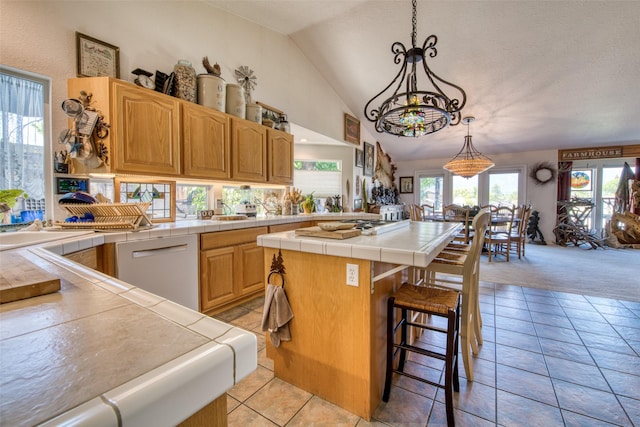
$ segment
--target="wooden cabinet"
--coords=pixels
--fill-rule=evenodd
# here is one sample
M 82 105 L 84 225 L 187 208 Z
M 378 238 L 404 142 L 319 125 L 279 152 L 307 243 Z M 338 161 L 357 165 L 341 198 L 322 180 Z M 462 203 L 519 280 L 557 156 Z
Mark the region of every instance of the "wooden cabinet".
M 315 224 L 311 221 L 305 221 L 301 222 L 297 222 L 284 224 L 272 225 L 269 226 L 269 233 L 283 232 L 295 230 L 301 228 L 310 227 Z
M 267 182 L 267 128 L 257 123 L 231 117 L 232 141 L 232 178 L 236 180 L 243 180 L 255 182 Z
M 193 104 L 184 104 L 182 111 L 182 127 L 183 133 L 182 142 L 183 164 L 183 172 L 185 176 L 208 179 L 227 179 L 231 178 L 230 167 L 230 120 L 228 115 L 212 109 Z
M 264 271 L 263 248 L 256 245 L 257 236 L 268 232 L 267 226 L 245 229 L 201 234 L 200 269 L 200 311 L 210 314 L 223 310 L 247 300 L 264 291 Z
M 268 143 L 268 183 L 289 185 L 293 184 L 293 168 L 294 142 L 293 135 L 280 131 L 272 129 L 268 129 L 267 133 Z
M 127 83 L 113 81 L 114 120 L 112 127 L 113 136 L 112 141 L 114 169 L 118 172 L 158 175 L 180 175 L 180 148 L 181 128 L 180 105 L 179 100 L 148 90 L 144 90 Z
M 148 176 L 163 176 L 291 185 L 293 181 L 293 135 L 279 131 L 205 107 L 137 86 L 128 82 L 106 77 L 69 78 L 68 85 L 68 96 L 77 99 L 81 91 L 93 94 L 91 106 L 101 111 L 106 121 L 111 127 L 109 135 L 102 141 L 108 149 L 111 166 L 102 166 L 98 169 L 88 170 L 80 163 L 74 161 L 74 173 L 104 172 L 134 174 Z

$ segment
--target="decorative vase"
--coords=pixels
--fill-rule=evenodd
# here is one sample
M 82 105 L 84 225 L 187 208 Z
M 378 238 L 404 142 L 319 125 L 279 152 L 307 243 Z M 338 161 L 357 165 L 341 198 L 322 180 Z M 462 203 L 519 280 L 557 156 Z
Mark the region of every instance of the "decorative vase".
M 226 84 L 226 113 L 245 119 L 246 115 L 246 105 L 244 93 L 244 89 L 240 85 L 234 84 Z
M 197 75 L 198 89 L 198 104 L 224 112 L 226 107 L 226 82 L 221 78 L 213 75 L 205 74 Z
M 299 211 L 299 204 L 296 204 L 292 203 L 291 206 L 291 215 L 298 215 Z

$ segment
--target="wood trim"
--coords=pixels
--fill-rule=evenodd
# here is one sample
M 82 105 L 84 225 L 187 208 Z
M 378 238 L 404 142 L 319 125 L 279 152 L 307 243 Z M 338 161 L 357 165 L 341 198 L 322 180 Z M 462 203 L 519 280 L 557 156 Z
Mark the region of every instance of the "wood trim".
M 259 227 L 228 231 L 206 233 L 200 234 L 201 244 L 200 249 L 205 250 L 222 247 L 233 246 L 244 243 L 255 242 L 257 238 L 257 236 L 268 233 L 268 228 L 266 227 Z
M 227 418 L 227 394 L 225 393 L 195 413 L 178 425 L 180 427 L 198 427 L 202 426 L 221 427 L 225 427 L 228 425 Z

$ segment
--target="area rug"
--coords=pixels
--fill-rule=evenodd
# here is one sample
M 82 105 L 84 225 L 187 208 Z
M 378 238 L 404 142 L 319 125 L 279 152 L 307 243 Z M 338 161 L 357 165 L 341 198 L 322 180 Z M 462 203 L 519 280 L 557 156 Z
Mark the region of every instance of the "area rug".
M 512 254 L 508 263 L 503 256 L 495 257 L 490 264 L 484 254 L 481 259 L 480 276 L 481 281 L 504 284 L 510 284 L 551 290 L 612 298 L 640 302 L 640 249 L 590 249 L 586 246 L 567 246 L 526 244 L 526 257 L 518 259 L 516 254 Z

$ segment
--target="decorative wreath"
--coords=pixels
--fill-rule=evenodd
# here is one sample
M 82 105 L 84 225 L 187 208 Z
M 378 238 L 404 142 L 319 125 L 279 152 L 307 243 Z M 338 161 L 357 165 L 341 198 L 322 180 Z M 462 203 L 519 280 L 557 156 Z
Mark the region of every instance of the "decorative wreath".
M 554 180 L 557 175 L 557 171 L 550 162 L 538 162 L 533 166 L 529 175 L 532 180 L 538 185 L 544 185 Z

